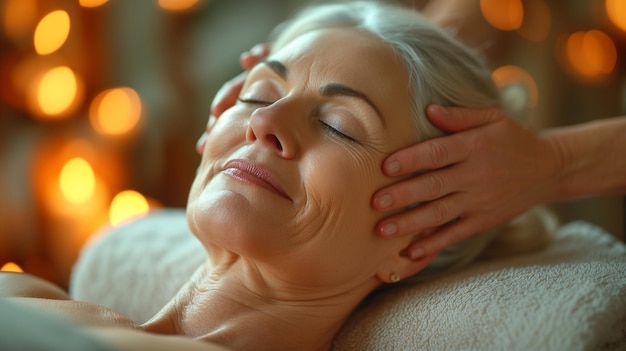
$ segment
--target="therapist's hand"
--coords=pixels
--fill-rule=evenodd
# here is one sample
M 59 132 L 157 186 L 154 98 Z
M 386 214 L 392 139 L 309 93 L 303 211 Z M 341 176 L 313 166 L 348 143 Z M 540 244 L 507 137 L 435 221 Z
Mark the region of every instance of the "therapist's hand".
M 197 141 L 196 148 L 199 154 L 201 154 L 208 134 L 219 116 L 226 110 L 235 104 L 248 74 L 248 70 L 267 57 L 270 51 L 270 46 L 267 44 L 257 44 L 249 51 L 242 53 L 239 59 L 241 65 L 244 71 L 232 79 L 228 81 L 219 89 L 214 98 L 211 105 L 211 114 L 208 121 L 206 130 Z
M 420 238 L 410 246 L 407 252 L 414 259 L 434 254 L 459 241 L 512 219 L 531 207 L 550 198 L 553 185 L 562 163 L 562 157 L 557 147 L 534 131 L 525 128 L 498 109 L 488 109 L 442 108 L 431 104 L 427 109 L 428 118 L 434 125 L 453 134 L 420 143 L 391 155 L 383 162 L 383 172 L 389 176 L 404 176 L 417 172 L 425 172 L 377 191 L 372 197 L 372 206 L 379 211 L 397 210 L 416 203 L 421 205 L 384 219 L 377 224 L 376 230 L 381 236 L 391 238 L 400 236 L 422 234 Z

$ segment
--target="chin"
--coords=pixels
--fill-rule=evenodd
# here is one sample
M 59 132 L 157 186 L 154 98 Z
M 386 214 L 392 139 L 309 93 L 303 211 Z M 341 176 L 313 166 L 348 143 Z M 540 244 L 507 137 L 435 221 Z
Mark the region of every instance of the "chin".
M 193 234 L 206 246 L 210 244 L 243 255 L 251 255 L 254 251 L 271 249 L 277 242 L 270 239 L 276 236 L 276 232 L 285 232 L 275 228 L 275 223 L 281 223 L 280 218 L 275 218 L 283 212 L 273 210 L 274 206 L 267 204 L 263 205 L 256 202 L 264 200 L 260 197 L 250 200 L 250 194 L 236 192 L 231 190 L 216 190 L 208 191 L 204 190 L 196 197 L 190 197 L 187 208 L 187 220 Z

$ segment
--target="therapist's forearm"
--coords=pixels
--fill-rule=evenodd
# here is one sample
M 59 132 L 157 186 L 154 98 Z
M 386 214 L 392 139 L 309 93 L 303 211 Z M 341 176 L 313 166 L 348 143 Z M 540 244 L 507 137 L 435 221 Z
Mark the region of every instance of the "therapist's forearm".
M 600 195 L 613 195 L 626 194 L 626 116 L 621 116 L 568 127 L 557 128 L 545 131 L 542 136 L 548 139 L 561 152 L 562 161 L 561 171 L 557 176 L 554 192 L 551 200 L 567 200 Z

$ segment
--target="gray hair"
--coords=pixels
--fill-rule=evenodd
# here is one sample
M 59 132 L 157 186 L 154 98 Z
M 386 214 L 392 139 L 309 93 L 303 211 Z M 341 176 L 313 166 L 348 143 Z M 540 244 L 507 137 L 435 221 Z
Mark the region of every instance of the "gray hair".
M 274 33 L 273 49 L 277 50 L 301 35 L 315 30 L 331 28 L 354 28 L 377 36 L 387 43 L 404 65 L 409 75 L 409 84 L 407 88 L 412 98 L 411 107 L 418 141 L 422 141 L 446 134 L 428 122 L 425 113 L 425 107 L 430 104 L 475 108 L 498 107 L 504 108 L 500 94 L 491 77 L 491 73 L 477 53 L 464 46 L 445 30 L 432 23 L 416 11 L 398 6 L 377 1 L 351 1 L 317 5 L 304 9 L 293 19 L 278 26 Z M 507 225 L 471 237 L 442 251 L 434 261 L 411 280 L 421 280 L 464 266 L 475 259 L 495 237 L 506 231 Z

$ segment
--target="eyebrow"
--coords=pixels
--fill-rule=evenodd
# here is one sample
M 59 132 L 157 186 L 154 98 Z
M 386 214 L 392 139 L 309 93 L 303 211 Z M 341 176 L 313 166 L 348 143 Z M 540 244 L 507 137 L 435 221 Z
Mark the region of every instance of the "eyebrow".
M 342 84 L 336 83 L 330 83 L 325 85 L 320 88 L 320 94 L 324 96 L 330 97 L 337 96 L 349 96 L 358 98 L 366 102 L 369 106 L 373 108 L 379 118 L 384 126 L 385 122 L 379 109 L 368 96 L 363 93 L 356 90 L 348 86 Z
M 286 80 L 288 75 L 288 70 L 286 66 L 280 62 L 275 60 L 266 60 L 261 62 L 266 65 L 272 69 L 272 70 L 284 80 Z

